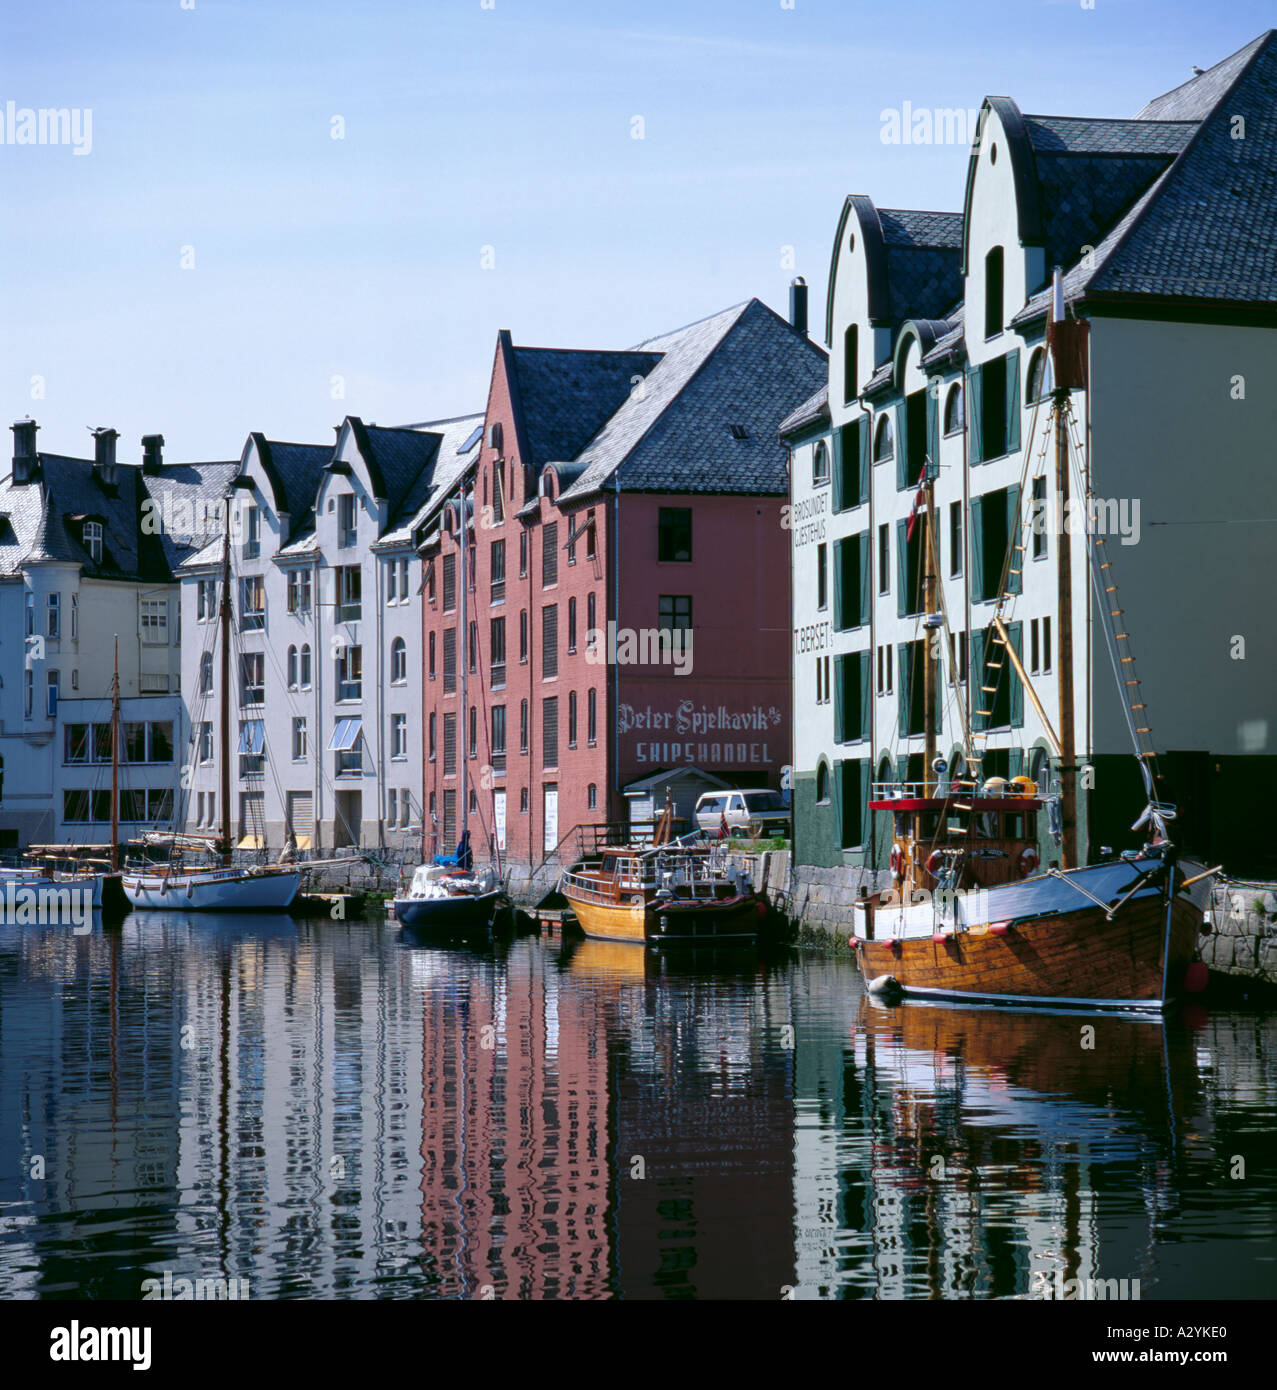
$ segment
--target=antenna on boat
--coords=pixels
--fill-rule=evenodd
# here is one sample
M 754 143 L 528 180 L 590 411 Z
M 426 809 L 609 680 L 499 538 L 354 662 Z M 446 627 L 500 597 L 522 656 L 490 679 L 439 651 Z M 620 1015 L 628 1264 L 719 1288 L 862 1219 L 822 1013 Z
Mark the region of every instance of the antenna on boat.
M 228 868 L 232 862 L 230 820 L 230 770 L 229 753 L 230 731 L 230 657 L 231 635 L 231 574 L 230 555 L 231 501 L 229 493 L 225 500 L 225 520 L 222 565 L 222 588 L 220 608 L 221 646 L 220 772 L 222 811 L 222 865 Z
M 120 709 L 119 684 L 118 633 L 114 639 L 114 657 L 112 687 L 112 720 L 111 823 L 111 865 L 113 873 L 119 871 L 119 819 L 118 796 Z

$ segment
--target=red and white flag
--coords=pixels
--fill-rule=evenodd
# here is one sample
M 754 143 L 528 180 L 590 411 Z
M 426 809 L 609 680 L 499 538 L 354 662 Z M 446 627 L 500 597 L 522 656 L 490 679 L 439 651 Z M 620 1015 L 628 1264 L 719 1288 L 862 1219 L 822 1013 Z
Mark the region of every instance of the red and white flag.
M 906 540 L 911 541 L 919 510 L 926 502 L 925 482 L 927 467 L 925 463 L 919 478 L 919 484 L 907 522 L 906 535 Z

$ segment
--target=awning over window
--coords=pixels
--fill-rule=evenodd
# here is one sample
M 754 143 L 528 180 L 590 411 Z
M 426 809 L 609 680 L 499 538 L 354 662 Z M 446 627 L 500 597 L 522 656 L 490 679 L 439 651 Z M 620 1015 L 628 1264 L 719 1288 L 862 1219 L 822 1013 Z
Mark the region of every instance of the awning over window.
M 239 849 L 256 850 L 261 850 L 266 848 L 265 838 L 263 835 L 251 834 L 247 834 L 242 837 L 237 846 Z
M 350 751 L 358 745 L 361 736 L 362 726 L 362 717 L 339 719 L 334 728 L 328 747 L 328 751 Z
M 241 722 L 241 733 L 238 752 L 242 754 L 260 755 L 264 750 L 264 720 L 253 720 Z

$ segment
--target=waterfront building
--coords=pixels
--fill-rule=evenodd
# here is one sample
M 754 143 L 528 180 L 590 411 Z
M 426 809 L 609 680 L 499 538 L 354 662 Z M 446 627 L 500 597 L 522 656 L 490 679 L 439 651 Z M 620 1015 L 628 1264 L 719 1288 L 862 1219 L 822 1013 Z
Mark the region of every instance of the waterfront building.
M 161 435 L 145 436 L 141 466 L 117 460 L 117 431 L 95 429 L 93 458 L 74 458 L 37 449 L 35 420 L 15 423 L 12 467 L 0 487 L 0 846 L 13 850 L 32 844 L 109 843 L 111 818 L 111 685 L 118 638 L 121 735 L 118 806 L 121 836 L 128 837 L 150 828 L 172 828 L 180 796 L 180 754 L 187 732 L 180 685 L 180 608 L 174 568 L 188 552 L 210 496 L 216 496 L 233 464 L 164 464 Z M 184 517 L 183 527 L 164 529 L 155 519 L 164 511 Z
M 776 439 L 779 423 L 825 379 L 825 354 L 807 335 L 756 299 L 624 351 L 576 351 L 515 346 L 508 331 L 498 335 L 481 443 L 461 476 L 471 500 L 464 531 L 440 494 L 426 514 L 422 618 L 424 655 L 422 756 L 427 852 L 453 847 L 466 825 L 476 847 L 499 843 L 513 862 L 534 867 L 552 856 L 578 825 L 623 822 L 632 800 L 646 818 L 664 799 L 663 772 L 680 816 L 689 816 L 698 790 L 723 784 L 780 788 L 789 762 L 788 571 L 785 453 Z M 467 805 L 460 807 L 459 760 L 468 759 Z M 465 662 L 468 708 L 461 709 L 459 672 Z M 469 537 L 463 594 L 460 538 Z
M 413 746 L 421 726 L 420 544 L 425 513 L 477 448 L 481 417 L 469 416 L 400 428 L 378 427 L 351 416 L 341 424 L 334 445 L 294 444 L 250 434 L 228 489 L 233 620 L 231 689 L 232 837 L 245 850 L 283 847 L 291 833 L 301 851 L 356 845 L 412 856 L 419 844 L 422 794 L 420 754 Z M 220 606 L 224 546 L 219 534 L 181 566 L 183 617 L 189 639 L 183 651 L 183 679 L 190 710 L 190 770 L 184 824 L 194 833 L 216 833 L 223 821 L 217 748 L 220 726 Z
M 1125 119 L 1027 115 L 1007 96 L 983 101 L 960 212 L 880 209 L 865 195 L 847 197 L 836 229 L 826 302 L 829 379 L 782 426 L 791 457 L 795 724 L 795 850 L 798 863 L 886 868 L 892 837 L 889 816 L 867 812 L 871 785 L 923 781 L 923 642 L 938 640 L 937 742 L 950 776 L 966 773 L 959 695 L 970 715 L 981 777 L 1027 774 L 1045 790 L 1058 784 L 1059 768 L 1041 719 L 1010 669 L 1000 674 L 991 625 L 1005 565 L 1010 582 L 1009 637 L 1053 728 L 1060 727 L 1060 619 L 1071 617 L 1080 855 L 1126 842 L 1144 797 L 1091 590 L 1087 538 L 1058 505 L 1054 453 L 1044 448 L 1053 377 L 1045 344 L 1053 268 L 1061 267 L 1066 314 L 1088 327 L 1086 389 L 1072 393 L 1076 439 L 1089 442 L 1092 492 L 1114 564 L 1121 624 L 1139 658 L 1141 722 L 1151 726 L 1170 798 L 1182 807 L 1175 838 L 1215 862 L 1258 868 L 1272 858 L 1248 802 L 1273 769 L 1271 695 L 1277 664 L 1264 575 L 1272 548 L 1267 451 L 1277 420 L 1275 397 L 1261 387 L 1277 364 L 1277 276 L 1267 234 L 1276 214 L 1270 173 L 1277 145 L 1270 91 L 1277 76 L 1277 33 L 1271 32 Z M 933 526 L 940 596 L 953 640 L 926 623 L 920 575 Z M 1072 615 L 1059 609 L 1058 546 L 1071 548 Z M 915 516 L 920 479 L 928 462 L 934 467 L 935 514 Z M 1060 858 L 1041 816 L 1043 863 Z M 1043 519 L 1016 535 L 1014 517 Z

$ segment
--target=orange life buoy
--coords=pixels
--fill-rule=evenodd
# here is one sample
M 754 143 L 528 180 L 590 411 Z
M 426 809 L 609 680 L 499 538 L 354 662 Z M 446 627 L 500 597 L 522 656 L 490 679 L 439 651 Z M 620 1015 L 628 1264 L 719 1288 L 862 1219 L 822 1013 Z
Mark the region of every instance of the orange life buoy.
M 890 866 L 892 873 L 898 877 L 903 877 L 905 865 L 905 857 L 904 852 L 899 845 L 893 845 L 890 857 Z
M 926 864 L 926 868 L 928 873 L 933 876 L 937 876 L 943 864 L 943 855 L 939 850 L 935 850 L 928 858 Z
M 1032 847 L 1026 847 L 1021 853 L 1019 860 L 1019 865 L 1022 877 L 1028 877 L 1038 867 L 1039 859 L 1036 849 Z

